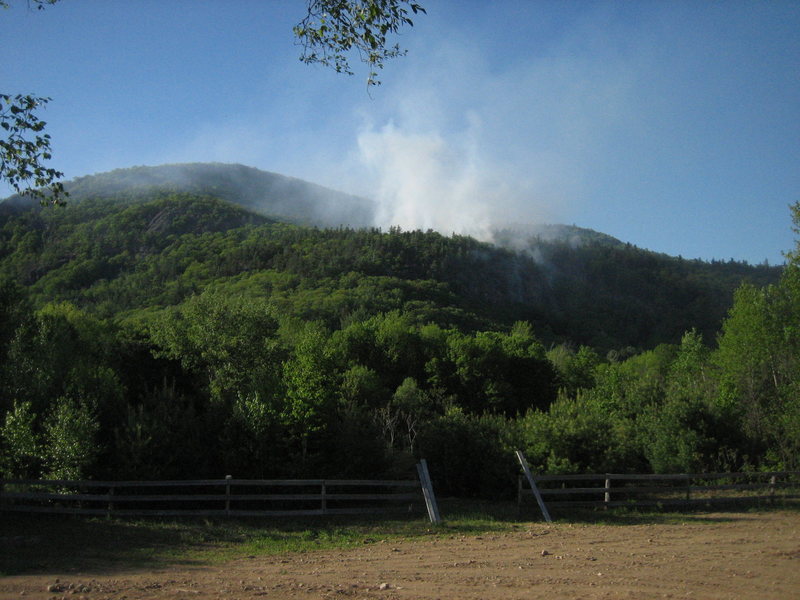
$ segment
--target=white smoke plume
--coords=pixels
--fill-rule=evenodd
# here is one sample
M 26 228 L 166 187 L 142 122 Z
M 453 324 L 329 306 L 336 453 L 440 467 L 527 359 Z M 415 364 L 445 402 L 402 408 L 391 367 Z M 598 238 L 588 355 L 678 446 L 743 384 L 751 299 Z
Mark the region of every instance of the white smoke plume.
M 377 130 L 371 129 L 363 131 L 359 137 L 358 144 L 361 160 L 378 182 L 374 198 L 377 203 L 376 225 L 385 228 L 399 225 L 403 230 L 430 229 L 447 234 L 465 234 L 484 240 L 490 239 L 489 201 L 492 194 L 473 143 L 460 146 L 449 143 L 438 132 L 414 133 L 400 130 L 392 123 Z

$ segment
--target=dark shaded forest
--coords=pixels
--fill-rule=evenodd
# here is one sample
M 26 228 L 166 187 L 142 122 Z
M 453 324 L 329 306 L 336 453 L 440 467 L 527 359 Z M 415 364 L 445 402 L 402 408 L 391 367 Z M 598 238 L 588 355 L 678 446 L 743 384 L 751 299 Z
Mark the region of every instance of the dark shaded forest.
M 210 194 L 123 190 L 106 199 L 89 193 L 62 208 L 6 207 L 0 217 L 0 417 L 0 468 L 5 477 L 144 479 L 208 477 L 407 477 L 417 457 L 426 457 L 442 494 L 495 497 L 515 492 L 514 449 L 522 449 L 538 472 L 644 472 L 800 468 L 800 258 L 795 249 L 785 267 L 752 266 L 734 261 L 709 263 L 664 256 L 575 228 L 570 238 L 499 232 L 497 246 L 433 232 L 317 227 L 288 223 L 283 215 L 268 216 Z

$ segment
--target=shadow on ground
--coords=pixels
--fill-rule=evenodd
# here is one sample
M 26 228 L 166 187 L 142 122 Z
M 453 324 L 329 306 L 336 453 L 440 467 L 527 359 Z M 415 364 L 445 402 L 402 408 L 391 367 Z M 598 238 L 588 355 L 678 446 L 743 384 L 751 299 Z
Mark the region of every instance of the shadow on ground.
M 255 519 L 208 520 L 200 519 L 160 520 L 156 519 L 122 520 L 51 515 L 0 513 L 0 575 L 88 572 L 101 574 L 176 566 L 202 565 L 238 557 L 353 547 L 391 539 L 415 539 L 433 536 L 478 535 L 490 532 L 514 531 L 544 520 L 536 505 L 527 505 L 520 511 L 514 502 L 487 502 L 444 499 L 439 503 L 444 524 L 432 525 L 424 516 L 392 517 L 313 517 L 295 520 Z M 626 509 L 566 511 L 553 512 L 554 522 L 620 526 L 689 523 L 709 524 L 756 518 L 771 507 L 717 507 L 680 512 L 643 511 Z M 780 504 L 773 509 L 800 511 L 798 504 Z
M 203 545 L 203 522 L 178 524 L 131 522 L 53 515 L 6 514 L 0 515 L 0 574 L 7 575 L 50 572 L 77 572 L 84 571 L 105 572 L 126 569 L 146 568 L 165 561 L 187 565 L 199 562 L 191 556 L 191 549 Z

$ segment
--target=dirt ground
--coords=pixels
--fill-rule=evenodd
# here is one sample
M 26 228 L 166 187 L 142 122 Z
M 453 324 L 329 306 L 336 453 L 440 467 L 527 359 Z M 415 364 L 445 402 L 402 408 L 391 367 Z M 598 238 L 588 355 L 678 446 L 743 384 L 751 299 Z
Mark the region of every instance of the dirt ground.
M 220 565 L 159 570 L 155 572 L 69 573 L 0 578 L 0 598 L 67 599 L 247 599 L 439 599 L 443 600 L 639 598 L 752 599 L 800 599 L 800 512 L 767 512 L 761 513 L 690 514 L 684 524 L 606 525 L 523 523 L 512 532 L 471 537 L 451 537 L 393 541 L 376 540 L 354 550 L 324 551 L 268 557 L 246 557 Z

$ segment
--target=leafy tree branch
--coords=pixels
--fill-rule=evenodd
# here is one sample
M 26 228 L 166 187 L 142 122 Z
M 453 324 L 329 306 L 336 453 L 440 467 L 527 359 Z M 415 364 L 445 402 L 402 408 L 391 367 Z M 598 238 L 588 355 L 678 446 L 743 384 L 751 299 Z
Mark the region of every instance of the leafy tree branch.
M 424 8 L 412 0 L 377 0 L 359 1 L 337 0 L 309 0 L 307 16 L 294 29 L 298 44 L 304 49 L 300 59 L 307 64 L 317 63 L 332 68 L 338 73 L 353 74 L 349 57 L 353 53 L 369 67 L 368 86 L 380 85 L 377 71 L 383 67 L 386 60 L 406 55 L 406 51 L 397 44 L 391 45 L 386 38 L 397 33 L 405 26 L 414 26 L 410 14 L 426 13 Z
M 62 172 L 50 167 L 46 167 L 44 163 L 52 158 L 50 135 L 44 132 L 46 123 L 37 116 L 36 111 L 46 105 L 51 99 L 32 95 L 18 95 L 0 94 L 0 126 L 3 130 L 3 136 L 0 140 L 0 177 L 11 185 L 17 193 L 38 198 L 44 203 L 63 204 L 67 195 L 61 182 L 56 181 L 63 176 Z
M 304 49 L 300 58 L 306 64 L 317 63 L 334 68 L 338 72 L 353 75 L 348 56 L 355 52 L 361 61 L 369 66 L 368 86 L 379 85 L 378 70 L 382 69 L 386 60 L 407 54 L 398 44 L 390 45 L 388 37 L 398 33 L 405 26 L 414 26 L 410 14 L 426 13 L 425 9 L 414 0 L 307 0 L 307 16 L 294 28 L 297 42 Z M 52 157 L 50 135 L 44 132 L 45 123 L 36 113 L 49 102 L 49 98 L 32 95 L 0 93 L 0 126 L 4 131 L 0 135 L 0 180 L 9 183 L 17 193 L 38 198 L 42 203 L 63 204 L 68 195 L 59 180 L 64 173 L 44 165 Z M 28 0 L 28 7 L 40 10 L 60 0 Z M 9 0 L 0 0 L 0 8 L 10 8 Z

